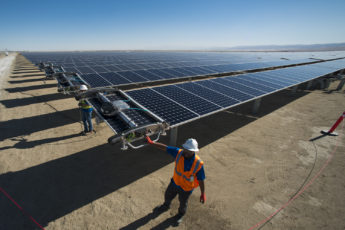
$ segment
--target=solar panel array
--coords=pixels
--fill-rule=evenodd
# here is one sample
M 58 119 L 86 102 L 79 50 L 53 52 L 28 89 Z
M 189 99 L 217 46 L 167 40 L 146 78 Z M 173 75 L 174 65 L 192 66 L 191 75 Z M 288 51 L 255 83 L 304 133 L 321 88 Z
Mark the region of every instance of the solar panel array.
M 171 79 L 175 79 L 226 73 L 240 71 L 258 69 L 310 62 L 314 62 L 314 59 L 302 58 L 298 56 L 299 59 L 282 59 L 277 56 L 273 56 L 263 53 L 248 53 L 244 54 L 201 52 L 190 53 L 186 52 L 91 52 L 87 53 L 25 53 L 24 55 L 33 62 L 50 62 L 56 65 L 62 66 L 66 72 L 71 72 L 78 73 L 83 80 L 93 88 L 112 86 L 119 86 L 137 83 L 160 81 Z
M 57 65 L 61 65 L 66 71 L 79 73 L 81 78 L 94 88 L 108 86 L 116 86 L 144 82 L 162 81 L 162 80 L 223 73 L 311 62 L 316 61 L 307 57 L 320 58 L 337 58 L 345 56 L 345 52 L 331 53 L 307 53 L 289 54 L 292 60 L 282 60 L 280 54 L 273 53 L 248 54 L 194 53 L 173 52 L 169 53 L 159 52 L 139 52 L 135 53 L 117 52 L 107 53 L 80 53 L 38 54 L 25 54 L 32 62 L 49 61 Z M 130 98 L 129 102 L 131 109 L 123 111 L 126 116 L 137 124 L 142 126 L 154 122 L 144 111 L 134 106 L 133 100 L 174 127 L 237 105 L 250 101 L 295 85 L 300 84 L 344 68 L 345 64 L 345 59 L 336 60 L 260 72 L 182 83 L 127 91 L 126 95 Z M 131 128 L 116 115 L 112 117 L 103 117 L 110 127 L 118 134 Z M 95 98 L 90 100 L 97 113 L 101 116 L 101 103 Z M 106 95 L 110 101 L 121 100 L 127 100 L 121 95 Z M 262 56 L 259 61 L 258 55 Z
M 255 73 L 224 77 L 178 84 L 126 91 L 126 94 L 146 108 L 169 123 L 171 127 L 177 126 L 205 116 L 258 98 L 281 90 L 296 85 L 306 82 L 337 70 L 339 70 L 339 64 L 343 63 L 341 69 L 345 68 L 345 63 L 344 61 L 333 67 L 331 67 L 333 63 L 326 68 L 323 68 L 318 64 L 293 67 Z

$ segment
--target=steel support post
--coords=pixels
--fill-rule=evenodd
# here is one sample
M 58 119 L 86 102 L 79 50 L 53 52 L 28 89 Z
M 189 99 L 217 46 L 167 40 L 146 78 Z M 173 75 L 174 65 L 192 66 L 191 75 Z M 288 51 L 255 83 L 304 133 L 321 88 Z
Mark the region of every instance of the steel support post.
M 310 81 L 307 83 L 306 90 L 308 90 L 312 87 L 313 81 Z
M 323 89 L 328 89 L 330 85 L 331 81 L 329 78 L 326 78 L 325 81 L 325 88 Z
M 345 83 L 345 77 L 343 78 L 342 78 L 339 84 L 336 89 L 338 91 L 342 89 Z
M 176 146 L 177 142 L 178 128 L 179 127 L 175 127 L 171 129 L 170 130 L 170 140 L 169 145 L 172 146 Z
M 253 107 L 252 108 L 252 112 L 253 114 L 257 114 L 258 113 L 261 102 L 261 98 L 259 98 L 255 100 L 254 103 Z

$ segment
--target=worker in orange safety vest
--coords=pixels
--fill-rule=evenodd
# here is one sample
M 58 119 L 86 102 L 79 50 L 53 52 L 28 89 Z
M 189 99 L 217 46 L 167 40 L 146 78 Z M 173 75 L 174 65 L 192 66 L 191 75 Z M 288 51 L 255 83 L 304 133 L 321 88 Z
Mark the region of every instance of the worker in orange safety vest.
M 201 191 L 200 202 L 203 203 L 206 201 L 205 190 L 205 182 L 204 184 L 205 176 L 203 162 L 200 157 L 195 153 L 199 151 L 198 144 L 196 140 L 192 138 L 188 139 L 182 146 L 184 148 L 179 148 L 165 145 L 165 144 L 157 142 L 153 142 L 148 136 L 146 138 L 148 143 L 162 150 L 166 151 L 175 158 L 175 165 L 174 174 L 172 178 L 170 183 L 165 192 L 165 200 L 163 204 L 155 208 L 154 211 L 163 212 L 168 210 L 170 206 L 171 201 L 175 198 L 178 193 L 180 205 L 178 210 L 178 214 L 175 216 L 177 224 L 181 223 L 184 215 L 185 215 L 188 203 L 188 200 L 193 190 L 199 186 Z

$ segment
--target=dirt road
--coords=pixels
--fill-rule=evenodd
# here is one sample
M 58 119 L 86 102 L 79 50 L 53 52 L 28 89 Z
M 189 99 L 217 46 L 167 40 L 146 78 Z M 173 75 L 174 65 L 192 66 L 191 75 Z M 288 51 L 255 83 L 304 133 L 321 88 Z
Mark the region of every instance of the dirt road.
M 106 139 L 113 134 L 104 123 L 96 127 L 98 133 L 90 136 L 78 136 L 81 129 L 79 113 L 76 100 L 57 93 L 55 80 L 43 81 L 44 75 L 25 59 L 18 55 L 9 75 L 4 80 L 1 88 L 0 119 L 0 186 L 33 218 L 47 230 L 71 229 L 248 229 L 265 219 L 285 204 L 300 190 L 302 185 L 308 185 L 307 189 L 291 202 L 270 221 L 263 225 L 260 229 L 345 229 L 345 147 L 344 130 L 338 129 L 339 137 L 323 137 L 312 142 L 308 140 L 320 136 L 320 130 L 329 128 L 345 109 L 344 91 L 333 91 L 339 82 L 333 82 L 328 90 L 297 91 L 294 95 L 288 90 L 263 98 L 259 114 L 251 115 L 251 103 L 190 123 L 179 128 L 178 145 L 182 144 L 186 138 L 193 137 L 197 139 L 201 148 L 200 155 L 205 163 L 207 202 L 203 205 L 198 202 L 200 190 L 194 191 L 190 200 L 186 218 L 180 226 L 174 228 L 171 217 L 177 213 L 178 202 L 175 198 L 172 209 L 158 216 L 151 214 L 152 209 L 162 203 L 164 191 L 173 173 L 173 160 L 168 154 L 149 147 L 138 150 L 121 151 L 118 146 L 109 146 Z M 5 195 L 0 193 L 0 229 L 38 229 L 37 225 L 18 209 Z M 313 184 L 307 184 L 316 175 Z M 167 138 L 161 141 L 167 143 Z

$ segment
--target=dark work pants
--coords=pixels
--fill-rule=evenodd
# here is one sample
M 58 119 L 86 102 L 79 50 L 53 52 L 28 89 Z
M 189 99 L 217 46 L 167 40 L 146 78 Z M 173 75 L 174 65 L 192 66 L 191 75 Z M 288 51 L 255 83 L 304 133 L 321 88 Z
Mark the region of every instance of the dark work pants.
M 180 201 L 180 206 L 178 210 L 180 214 L 184 215 L 186 213 L 188 202 L 188 200 L 192 192 L 190 191 L 187 192 L 177 187 L 171 182 L 170 183 L 166 190 L 165 195 L 165 200 L 164 205 L 169 206 L 171 202 L 176 196 L 178 193 L 179 203 Z
M 89 132 L 93 131 L 92 118 L 92 110 L 88 110 L 82 109 L 82 119 L 84 126 L 84 132 Z

